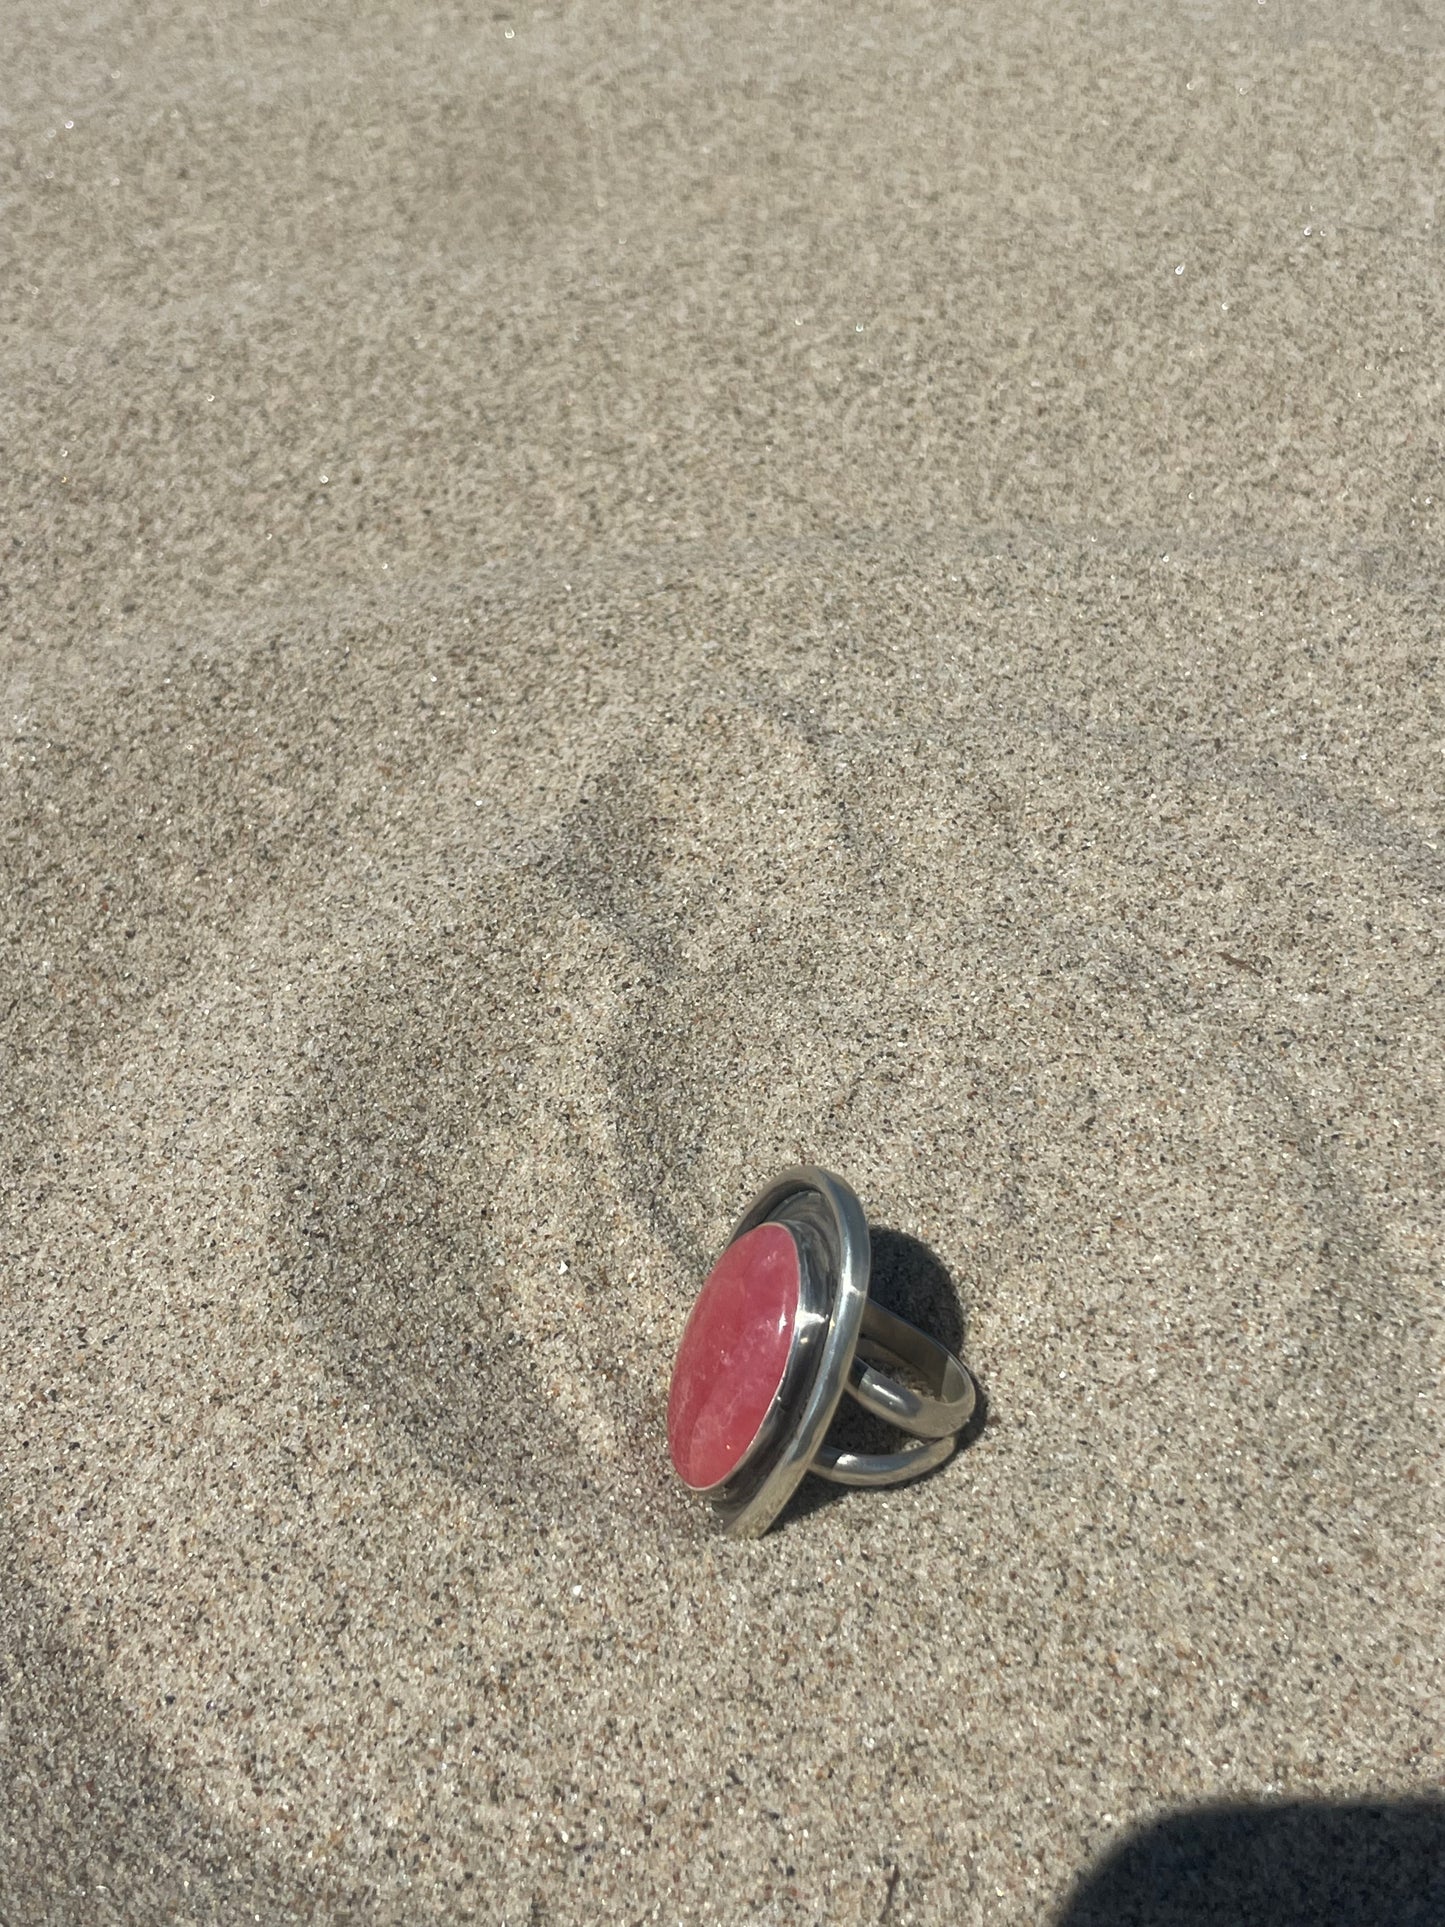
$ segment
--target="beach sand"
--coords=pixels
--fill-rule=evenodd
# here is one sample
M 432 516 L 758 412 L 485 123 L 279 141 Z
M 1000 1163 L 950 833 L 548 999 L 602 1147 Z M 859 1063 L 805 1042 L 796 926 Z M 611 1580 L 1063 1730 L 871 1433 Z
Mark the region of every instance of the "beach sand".
M 4 1100 L 0 1457 L 0 1921 L 1004 1923 L 1325 1918 L 1367 1875 L 1405 1921 L 1445 1857 L 1441 1406 L 1445 979 L 1440 128 L 1445 124 L 1445 32 L 1409 6 L 930 7 L 163 4 L 21 0 L 6 18 L 0 354 Z M 887 1494 L 810 1492 L 765 1540 L 732 1544 L 670 1474 L 663 1421 L 672 1351 L 704 1269 L 748 1197 L 794 1160 L 842 1171 L 880 1230 L 925 1246 L 946 1276 L 989 1422 L 936 1477 Z M 1179 1857 L 1197 1807 L 1214 1803 L 1227 1852 Z

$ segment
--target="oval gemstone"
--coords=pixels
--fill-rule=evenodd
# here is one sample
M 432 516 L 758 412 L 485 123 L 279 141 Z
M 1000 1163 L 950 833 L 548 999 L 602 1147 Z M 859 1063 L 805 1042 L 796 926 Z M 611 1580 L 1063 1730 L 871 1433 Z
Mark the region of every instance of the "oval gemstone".
M 801 1289 L 799 1251 L 788 1227 L 765 1222 L 729 1245 L 707 1276 L 683 1332 L 674 1367 L 668 1406 L 668 1435 L 673 1464 L 684 1483 L 696 1491 L 718 1486 L 742 1467 L 756 1441 L 783 1382 L 791 1352 Z

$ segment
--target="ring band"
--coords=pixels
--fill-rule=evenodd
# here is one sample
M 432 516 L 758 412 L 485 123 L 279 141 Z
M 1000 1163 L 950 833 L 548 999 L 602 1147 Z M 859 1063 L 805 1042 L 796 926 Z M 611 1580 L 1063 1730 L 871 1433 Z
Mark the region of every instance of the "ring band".
M 669 1439 L 675 1466 L 685 1485 L 709 1498 L 733 1537 L 765 1533 L 808 1471 L 839 1484 L 876 1487 L 918 1477 L 947 1460 L 976 1407 L 976 1388 L 966 1368 L 944 1345 L 868 1297 L 872 1246 L 861 1203 L 843 1179 L 816 1166 L 785 1170 L 744 1212 L 699 1294 L 679 1345 L 669 1400 Z M 845 1391 L 865 1410 L 910 1436 L 898 1451 L 863 1453 L 830 1445 L 826 1436 Z M 922 1392 L 893 1375 L 896 1369 L 922 1380 Z
M 914 1369 L 933 1389 L 932 1395 L 920 1394 L 878 1373 L 856 1354 L 848 1390 L 859 1403 L 876 1415 L 922 1438 L 952 1437 L 966 1425 L 974 1409 L 977 1394 L 971 1377 L 958 1360 L 940 1343 L 870 1298 L 864 1309 L 859 1343 L 895 1362 Z

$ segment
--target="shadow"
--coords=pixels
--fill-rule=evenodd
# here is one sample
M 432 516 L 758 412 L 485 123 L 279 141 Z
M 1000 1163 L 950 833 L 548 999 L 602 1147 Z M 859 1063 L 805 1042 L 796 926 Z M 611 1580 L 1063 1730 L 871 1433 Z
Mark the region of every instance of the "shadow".
M 1131 1836 L 1079 1883 L 1058 1919 L 1058 1927 L 1256 1927 L 1445 1927 L 1445 1798 L 1352 1803 L 1304 1802 L 1206 1807 L 1173 1815 Z
M 868 1295 L 884 1308 L 909 1321 L 956 1353 L 963 1350 L 967 1322 L 963 1301 L 945 1266 L 932 1249 L 921 1241 L 886 1227 L 870 1227 L 872 1257 Z
M 946 1267 L 931 1248 L 919 1240 L 887 1227 L 869 1226 L 872 1252 L 869 1297 L 927 1333 L 969 1363 L 966 1358 L 967 1315 L 964 1302 Z M 844 1395 L 828 1437 L 830 1443 L 860 1452 L 885 1452 L 897 1449 L 902 1435 Z M 811 1475 L 806 1477 L 776 1523 L 782 1528 L 840 1500 L 864 1494 Z M 960 1435 L 956 1452 L 934 1471 L 921 1476 L 919 1483 L 940 1473 L 983 1432 L 987 1424 L 988 1402 L 985 1388 L 974 1373 L 977 1399 L 972 1417 Z

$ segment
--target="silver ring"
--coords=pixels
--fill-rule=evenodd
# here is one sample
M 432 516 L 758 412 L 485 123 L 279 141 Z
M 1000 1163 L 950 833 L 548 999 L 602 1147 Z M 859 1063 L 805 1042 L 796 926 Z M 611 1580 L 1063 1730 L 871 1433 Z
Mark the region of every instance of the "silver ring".
M 816 1166 L 786 1170 L 749 1205 L 705 1281 L 680 1340 L 669 1397 L 668 1432 L 674 1467 L 686 1487 L 709 1498 L 731 1537 L 758 1537 L 773 1523 L 807 1472 L 845 1485 L 880 1486 L 916 1477 L 947 1460 L 975 1409 L 976 1389 L 970 1373 L 944 1345 L 868 1298 L 872 1243 L 859 1198 L 841 1178 Z M 826 1437 L 844 1393 L 910 1438 L 898 1452 L 864 1454 L 828 1445 Z M 890 1365 L 923 1380 L 921 1392 L 892 1375 Z

